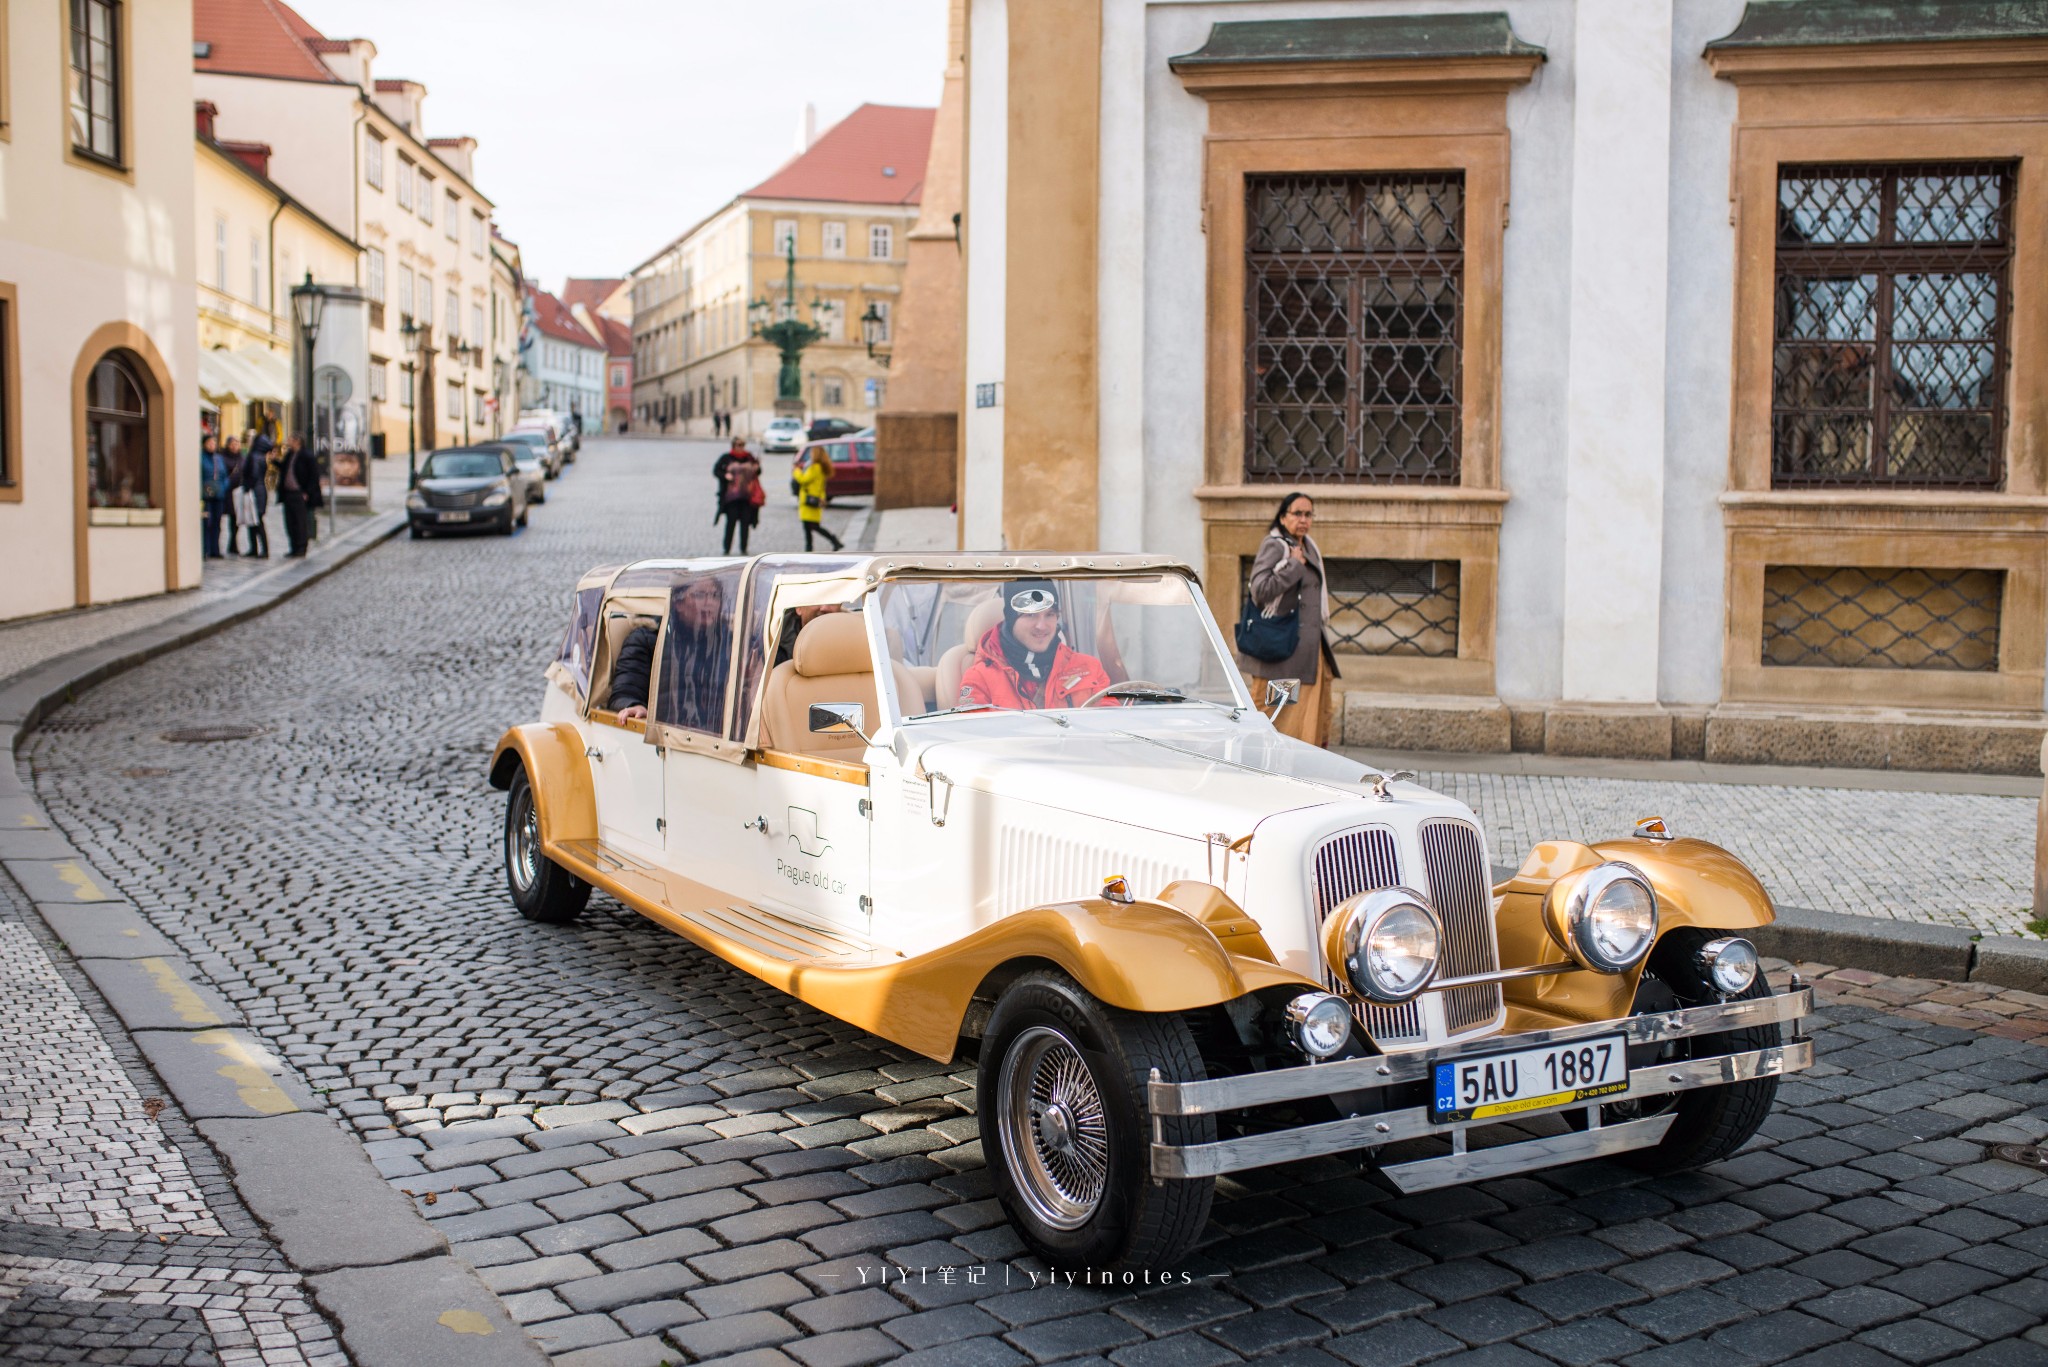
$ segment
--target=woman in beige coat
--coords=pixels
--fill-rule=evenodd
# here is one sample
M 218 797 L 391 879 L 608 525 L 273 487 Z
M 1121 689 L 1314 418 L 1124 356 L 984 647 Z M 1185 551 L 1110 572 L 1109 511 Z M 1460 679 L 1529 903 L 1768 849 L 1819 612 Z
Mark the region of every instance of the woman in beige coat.
M 1254 703 L 1264 707 L 1264 680 L 1286 678 L 1300 680 L 1299 700 L 1281 709 L 1274 724 L 1283 733 L 1322 747 L 1328 743 L 1328 681 L 1338 674 L 1324 635 L 1328 598 L 1323 559 L 1310 533 L 1314 515 L 1313 501 L 1306 494 L 1295 492 L 1286 495 L 1255 557 L 1247 586 L 1252 603 L 1264 614 L 1279 617 L 1298 610 L 1299 632 L 1295 651 L 1282 661 L 1262 661 L 1238 652 L 1238 662 L 1250 686 Z

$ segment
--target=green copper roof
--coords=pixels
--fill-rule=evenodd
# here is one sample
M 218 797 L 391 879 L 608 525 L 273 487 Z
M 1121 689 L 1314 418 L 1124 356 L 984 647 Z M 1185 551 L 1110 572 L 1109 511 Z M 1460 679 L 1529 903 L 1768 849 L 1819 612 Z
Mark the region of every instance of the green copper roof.
M 1734 31 L 1708 44 L 1708 50 L 1891 43 L 1911 43 L 2048 37 L 2048 0 L 1751 0 Z
M 1363 17 L 1214 23 L 1202 49 L 1169 59 L 1171 69 L 1254 62 L 1271 63 L 1523 56 L 1543 57 L 1545 50 L 1517 39 L 1504 12 L 1433 15 L 1394 15 Z

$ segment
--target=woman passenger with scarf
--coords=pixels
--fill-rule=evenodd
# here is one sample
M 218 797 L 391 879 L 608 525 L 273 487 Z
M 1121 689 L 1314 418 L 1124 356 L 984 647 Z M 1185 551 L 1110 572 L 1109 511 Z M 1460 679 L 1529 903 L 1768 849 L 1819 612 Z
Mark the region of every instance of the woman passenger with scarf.
M 1112 682 L 1099 660 L 1068 647 L 1060 629 L 1058 599 L 1051 580 L 1014 581 L 1003 590 L 1004 620 L 985 633 L 962 677 L 960 696 L 952 705 L 984 704 L 1010 710 L 1080 707 Z

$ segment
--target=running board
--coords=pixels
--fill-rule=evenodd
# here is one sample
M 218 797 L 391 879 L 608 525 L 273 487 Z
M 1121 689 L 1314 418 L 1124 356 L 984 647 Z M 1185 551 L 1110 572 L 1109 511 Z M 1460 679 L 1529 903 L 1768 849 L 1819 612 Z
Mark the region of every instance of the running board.
M 749 905 L 727 905 L 678 912 L 683 920 L 712 935 L 746 944 L 758 953 L 783 962 L 861 962 L 875 958 L 874 945 L 851 931 L 829 929 Z
M 1606 1156 L 1659 1144 L 1676 1118 L 1674 1114 L 1602 1126 L 1594 1129 L 1500 1145 L 1432 1158 L 1382 1166 L 1379 1170 L 1406 1194 L 1448 1186 L 1487 1180 Z

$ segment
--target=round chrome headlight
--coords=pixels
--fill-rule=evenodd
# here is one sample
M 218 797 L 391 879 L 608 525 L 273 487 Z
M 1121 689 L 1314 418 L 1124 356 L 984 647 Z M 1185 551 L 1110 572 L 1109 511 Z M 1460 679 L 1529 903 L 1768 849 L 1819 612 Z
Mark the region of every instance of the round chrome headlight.
M 1437 915 L 1420 893 L 1403 887 L 1377 889 L 1346 900 L 1330 915 L 1325 928 L 1325 959 L 1357 993 L 1375 1002 L 1391 1005 L 1406 1002 L 1422 991 L 1437 976 L 1443 936 Z
M 1657 899 L 1647 877 L 1629 863 L 1611 860 L 1592 869 L 1566 892 L 1562 907 L 1562 936 L 1557 925 L 1551 924 L 1552 935 L 1575 960 L 1585 967 L 1603 973 L 1622 973 L 1634 967 L 1647 955 L 1655 942 L 1658 919 Z
M 1696 963 L 1703 979 L 1724 995 L 1733 996 L 1744 992 L 1754 983 L 1760 967 L 1758 954 L 1752 943 L 1738 936 L 1709 941 L 1696 952 Z
M 1290 1039 L 1303 1054 L 1314 1060 L 1325 1059 L 1341 1051 L 1350 1040 L 1352 1018 L 1351 1007 L 1342 998 L 1329 993 L 1305 992 L 1287 1002 L 1284 1014 Z

